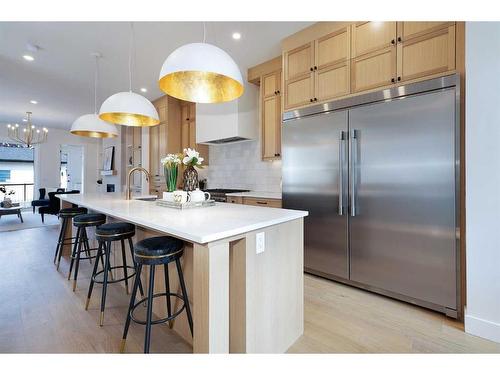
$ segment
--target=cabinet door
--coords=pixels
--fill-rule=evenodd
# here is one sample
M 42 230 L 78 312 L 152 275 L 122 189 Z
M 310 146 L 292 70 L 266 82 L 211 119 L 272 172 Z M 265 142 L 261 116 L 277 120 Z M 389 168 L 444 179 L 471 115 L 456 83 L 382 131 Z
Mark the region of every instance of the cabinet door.
M 397 62 L 398 80 L 405 81 L 444 72 L 450 71 L 455 69 L 455 25 L 443 29 L 404 41 L 398 44 L 398 53 Z
M 352 25 L 352 53 L 354 58 L 362 55 L 368 53 L 394 45 L 396 42 L 396 30 L 397 22 L 361 22 Z
M 314 64 L 314 42 L 311 42 L 304 45 L 293 50 L 284 53 L 284 70 L 285 80 L 287 81 L 306 74 L 311 72 L 313 68 Z
M 337 97 L 349 94 L 350 92 L 350 64 L 348 60 L 335 65 L 331 65 L 325 68 L 316 71 L 315 84 L 316 82 L 316 94 L 315 96 L 319 102 L 324 101 Z
M 329 34 L 315 41 L 315 65 L 316 69 L 320 70 L 328 66 L 340 63 L 350 59 L 350 25 L 337 31 Z
M 284 100 L 285 100 L 284 107 L 285 109 L 289 109 L 310 104 L 314 96 L 314 73 L 310 73 L 301 77 L 293 79 L 294 80 L 285 81 Z
M 384 86 L 389 85 L 395 81 L 396 73 L 396 47 L 390 47 L 368 54 L 353 59 L 351 65 L 351 83 L 353 92 L 358 92 Z
M 430 32 L 433 32 L 443 28 L 446 28 L 454 25 L 454 22 L 408 22 L 398 22 L 398 32 L 397 30 L 398 37 L 398 41 L 405 41 L 412 38 L 421 36 Z
M 274 72 L 269 74 L 262 76 L 261 81 L 261 90 L 263 98 L 267 98 L 270 97 L 275 96 L 280 88 L 279 73 Z
M 276 95 L 264 99 L 262 107 L 262 131 L 263 153 L 263 159 L 278 157 L 277 142 L 278 144 L 278 131 L 277 127 L 279 120 L 279 99 L 278 95 Z
M 158 150 L 159 144 L 159 126 L 153 126 L 149 128 L 150 148 L 150 171 L 153 176 L 159 175 L 159 148 Z

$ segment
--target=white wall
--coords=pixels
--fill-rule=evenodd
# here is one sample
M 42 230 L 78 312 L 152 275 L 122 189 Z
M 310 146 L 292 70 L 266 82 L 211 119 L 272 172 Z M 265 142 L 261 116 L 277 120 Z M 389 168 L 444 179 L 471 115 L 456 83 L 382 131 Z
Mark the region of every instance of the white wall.
M 469 333 L 500 342 L 500 155 L 500 22 L 466 22 L 466 210 L 466 239 L 467 257 L 466 261 L 467 285 L 467 301 L 465 317 L 465 330 Z
M 84 190 L 87 192 L 95 192 L 98 186 L 96 182 L 98 178 L 98 170 L 101 166 L 98 164 L 100 140 L 72 135 L 69 130 L 49 128 L 48 139 L 46 143 L 35 146 L 35 191 L 40 187 L 53 188 L 59 186 L 60 180 L 60 149 L 61 145 L 82 145 L 84 148 Z M 7 129 L 5 125 L 0 125 L 0 141 L 8 141 L 7 133 Z

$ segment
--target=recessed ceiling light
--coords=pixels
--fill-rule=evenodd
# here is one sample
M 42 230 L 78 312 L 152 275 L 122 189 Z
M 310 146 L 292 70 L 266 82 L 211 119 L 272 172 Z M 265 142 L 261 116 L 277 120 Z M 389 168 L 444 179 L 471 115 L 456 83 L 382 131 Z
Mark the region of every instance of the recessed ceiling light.
M 30 103 L 33 104 L 37 104 L 39 103 L 35 100 L 30 100 Z
M 235 32 L 232 34 L 232 38 L 236 40 L 242 39 L 241 38 L 241 34 L 239 32 Z
M 147 88 L 143 88 L 145 87 L 141 88 L 140 87 L 140 91 L 144 93 L 147 92 Z
M 34 61 L 34 57 L 30 55 L 23 55 L 23 58 L 27 61 Z

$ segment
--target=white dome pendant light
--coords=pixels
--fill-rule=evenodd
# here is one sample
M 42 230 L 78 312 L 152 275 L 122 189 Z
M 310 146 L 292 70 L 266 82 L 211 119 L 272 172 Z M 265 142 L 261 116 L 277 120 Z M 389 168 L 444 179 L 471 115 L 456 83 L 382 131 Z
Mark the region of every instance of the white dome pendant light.
M 184 100 L 199 103 L 217 103 L 229 101 L 236 99 L 244 93 L 244 85 L 240 70 L 231 56 L 221 49 L 205 42 L 206 30 L 203 22 L 204 30 L 203 43 L 194 43 L 183 45 L 172 52 L 165 61 L 160 72 L 159 85 L 161 90 L 171 96 Z
M 91 54 L 95 57 L 94 92 L 94 113 L 81 116 L 73 122 L 70 132 L 75 135 L 96 138 L 110 138 L 117 137 L 118 133 L 118 130 L 115 125 L 100 119 L 97 113 L 97 95 L 98 73 L 98 59 L 102 56 L 98 53 Z
M 142 96 L 132 92 L 132 55 L 133 33 L 133 25 L 131 22 L 131 29 L 129 53 L 129 92 L 120 92 L 111 96 L 105 100 L 101 106 L 99 113 L 100 119 L 120 125 L 145 127 L 159 125 L 159 116 L 154 106 L 149 100 Z

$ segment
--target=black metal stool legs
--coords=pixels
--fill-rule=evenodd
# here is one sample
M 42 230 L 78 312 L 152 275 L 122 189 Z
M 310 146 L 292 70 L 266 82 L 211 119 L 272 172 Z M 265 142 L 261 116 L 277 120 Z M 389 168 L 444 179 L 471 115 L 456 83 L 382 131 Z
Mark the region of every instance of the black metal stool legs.
M 120 348 L 120 352 L 123 353 L 125 346 L 127 336 L 131 320 L 131 312 L 134 306 L 137 294 L 138 289 L 141 284 L 141 277 L 140 279 L 142 269 L 142 265 L 136 265 L 136 274 L 134 282 L 130 301 L 123 333 L 122 340 Z
M 135 270 L 137 272 L 139 265 L 136 263 L 133 252 L 133 243 L 131 238 L 128 238 L 129 246 L 130 251 Z M 139 283 L 138 287 L 142 298 L 144 298 L 144 293 L 141 279 L 139 277 Z M 142 268 L 143 267 L 139 268 L 142 269 Z
M 104 247 L 105 259 L 105 265 L 103 274 L 104 280 L 103 278 L 103 283 L 101 299 L 100 317 L 99 324 L 101 326 L 103 326 L 106 297 L 108 280 L 108 272 L 105 271 L 109 270 L 111 273 L 110 264 L 110 259 L 111 241 L 106 241 L 105 248 Z
M 166 293 L 166 297 L 167 309 L 168 316 L 172 316 L 171 309 L 171 303 L 170 292 L 169 277 L 168 264 L 164 264 L 164 277 Z M 172 328 L 173 324 L 173 320 L 168 320 L 169 328 Z
M 85 310 L 88 310 L 88 308 L 95 280 L 94 279 L 97 273 L 98 266 L 99 262 L 98 260 L 100 259 L 103 266 L 103 270 L 105 270 L 105 268 L 102 257 L 103 253 L 102 249 L 104 245 L 103 246 L 103 242 L 99 241 L 98 249 L 96 257 L 96 261 L 95 261 L 93 270 L 89 287 L 87 299 L 85 307 Z
M 127 264 L 125 250 L 125 243 L 123 239 L 121 241 L 122 265 L 123 265 L 123 271 L 125 279 L 125 284 L 127 296 L 129 294 L 128 275 L 127 268 Z
M 144 353 L 149 353 L 150 341 L 151 331 L 151 327 L 153 304 L 154 285 L 155 271 L 155 265 L 150 265 L 149 285 L 148 290 L 148 297 L 147 310 L 146 323 L 145 340 L 144 349 Z
M 60 255 L 58 254 L 62 253 L 63 243 L 65 238 L 65 234 L 67 226 L 67 219 L 65 218 L 64 217 L 61 226 L 61 228 L 57 244 L 53 262 L 56 264 L 56 260 L 59 258 L 60 260 Z M 57 269 L 60 268 L 58 264 Z
M 182 292 L 182 294 L 184 297 L 184 302 L 188 319 L 188 321 L 190 328 L 191 334 L 193 337 L 193 321 L 190 308 L 188 296 L 187 292 L 183 275 L 183 272 L 180 264 L 180 260 L 177 258 L 175 261 L 178 274 Z
M 78 247 L 77 246 L 79 241 L 81 229 L 79 226 L 77 229 L 76 239 L 73 246 L 73 250 L 72 250 L 70 266 L 68 276 L 68 280 L 70 280 L 70 278 L 74 264 L 77 250 Z

